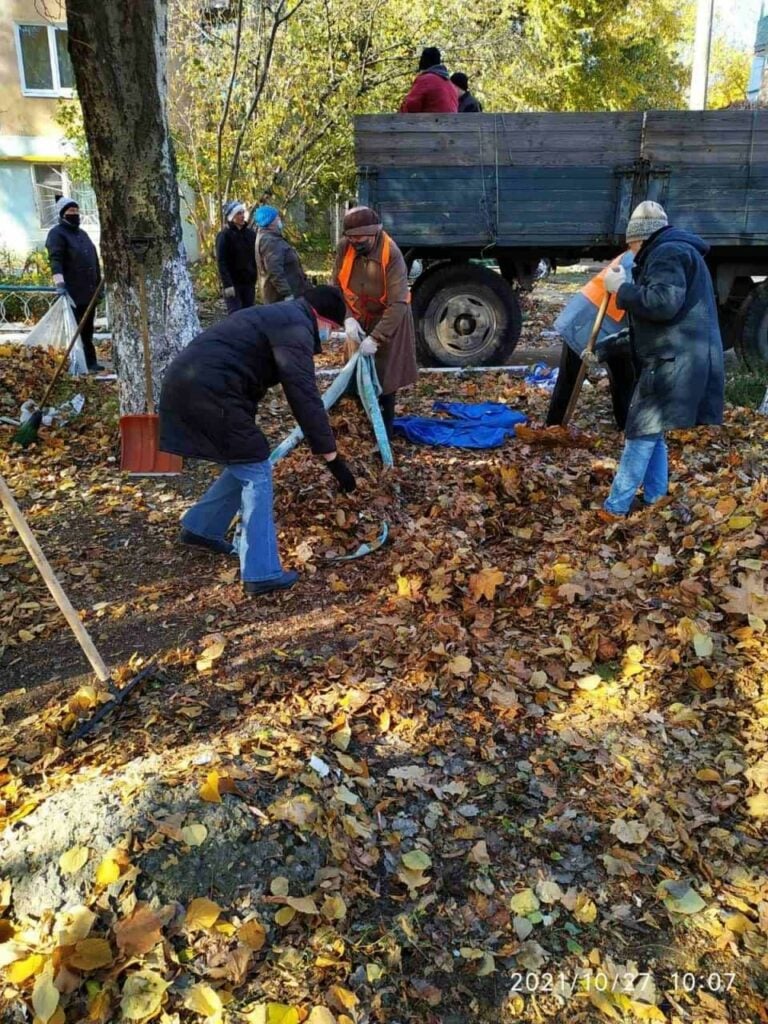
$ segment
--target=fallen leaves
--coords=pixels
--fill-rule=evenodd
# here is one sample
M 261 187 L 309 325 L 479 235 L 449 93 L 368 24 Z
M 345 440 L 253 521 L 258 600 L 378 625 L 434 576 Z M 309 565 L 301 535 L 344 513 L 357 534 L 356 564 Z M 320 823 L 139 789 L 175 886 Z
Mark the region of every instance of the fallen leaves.
M 200 929 L 205 930 L 212 928 L 221 914 L 221 907 L 214 902 L 204 897 L 200 897 L 193 900 L 187 909 L 184 923 L 186 928 L 190 930 Z
M 122 953 L 127 956 L 143 956 L 161 941 L 162 920 L 158 914 L 146 904 L 137 904 L 129 916 L 117 922 L 114 927 L 115 942 Z
M 142 1021 L 150 1019 L 158 1013 L 161 1007 L 165 993 L 170 986 L 159 973 L 148 969 L 132 972 L 126 979 L 123 987 L 120 1005 L 124 1018 L 133 1021 Z
M 483 598 L 490 602 L 494 600 L 497 588 L 503 584 L 505 580 L 504 573 L 494 567 L 483 569 L 479 572 L 470 576 L 469 581 L 469 586 L 470 592 L 475 600 L 478 601 Z
M 77 846 L 63 853 L 59 859 L 59 864 L 62 874 L 67 875 L 75 874 L 81 870 L 88 861 L 90 855 L 90 851 L 87 847 Z

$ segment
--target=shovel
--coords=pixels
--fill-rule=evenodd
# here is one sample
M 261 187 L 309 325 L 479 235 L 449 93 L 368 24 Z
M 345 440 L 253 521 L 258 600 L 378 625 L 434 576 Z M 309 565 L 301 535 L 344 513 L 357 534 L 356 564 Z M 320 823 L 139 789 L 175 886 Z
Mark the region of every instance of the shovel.
M 121 445 L 121 470 L 134 475 L 176 475 L 182 472 L 184 460 L 179 456 L 159 451 L 159 418 L 155 413 L 145 276 L 143 265 L 139 277 L 139 290 L 147 408 L 147 414 L 124 415 L 120 419 Z
M 583 358 L 578 372 L 568 404 L 561 422 L 562 427 L 568 426 L 575 410 L 588 368 L 588 360 Z M 597 312 L 593 326 L 584 352 L 592 354 L 612 295 L 606 291 Z

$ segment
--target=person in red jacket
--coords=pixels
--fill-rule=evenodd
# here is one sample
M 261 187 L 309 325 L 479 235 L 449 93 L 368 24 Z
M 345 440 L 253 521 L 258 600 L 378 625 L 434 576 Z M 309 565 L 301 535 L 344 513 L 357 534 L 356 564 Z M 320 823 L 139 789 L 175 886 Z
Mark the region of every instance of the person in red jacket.
M 443 63 L 439 49 L 435 47 L 425 47 L 422 52 L 417 76 L 409 92 L 401 104 L 400 113 L 418 113 L 422 112 L 443 113 L 456 113 L 458 109 L 458 94 L 450 80 L 449 74 Z

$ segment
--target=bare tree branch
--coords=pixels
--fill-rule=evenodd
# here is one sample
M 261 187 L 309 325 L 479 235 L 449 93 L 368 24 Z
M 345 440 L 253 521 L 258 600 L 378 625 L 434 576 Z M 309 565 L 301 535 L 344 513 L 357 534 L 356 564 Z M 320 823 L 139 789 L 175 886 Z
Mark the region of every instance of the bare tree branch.
M 227 91 L 217 131 L 217 163 L 216 167 L 217 195 L 220 216 L 223 218 L 222 170 L 222 156 L 223 136 L 229 114 L 232 95 L 237 74 L 242 35 L 243 10 L 244 0 L 238 0 L 236 32 L 232 68 Z

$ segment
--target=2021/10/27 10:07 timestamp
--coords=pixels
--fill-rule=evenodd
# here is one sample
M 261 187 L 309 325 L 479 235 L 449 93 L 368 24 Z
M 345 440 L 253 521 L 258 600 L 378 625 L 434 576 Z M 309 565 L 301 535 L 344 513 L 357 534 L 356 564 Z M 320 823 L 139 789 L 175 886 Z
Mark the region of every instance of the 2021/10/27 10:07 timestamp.
M 634 991 L 636 996 L 646 980 L 652 984 L 650 972 L 643 972 L 609 975 L 600 970 L 596 971 L 586 969 L 569 976 L 563 972 L 516 972 L 511 975 L 511 991 L 525 995 L 536 992 L 556 994 L 568 999 L 577 991 L 593 988 L 599 992 Z M 692 993 L 698 990 L 705 990 L 712 993 L 722 993 L 730 991 L 735 981 L 735 974 L 715 972 L 700 974 L 693 972 L 673 972 L 670 977 L 670 984 L 674 991 Z

